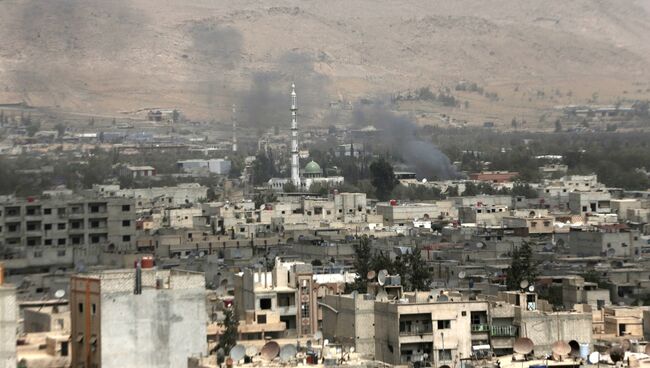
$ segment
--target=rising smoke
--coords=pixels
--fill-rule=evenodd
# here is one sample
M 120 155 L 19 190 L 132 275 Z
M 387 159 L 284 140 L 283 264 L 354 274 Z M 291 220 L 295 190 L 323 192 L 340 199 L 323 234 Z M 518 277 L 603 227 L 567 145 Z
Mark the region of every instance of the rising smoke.
M 433 144 L 418 137 L 418 126 L 405 116 L 398 115 L 388 110 L 385 105 L 379 103 L 372 105 L 359 105 L 355 107 L 353 119 L 355 125 L 359 127 L 371 125 L 382 131 L 380 135 L 380 140 L 377 144 L 387 149 L 397 158 L 403 160 L 406 165 L 416 172 L 419 178 L 431 178 L 448 179 L 457 178 L 458 174 L 451 164 L 450 159 Z
M 291 83 L 295 83 L 298 95 L 299 113 L 299 121 L 300 125 L 309 124 L 314 120 L 317 113 L 327 106 L 328 100 L 327 88 L 329 81 L 327 77 L 317 72 L 314 67 L 315 58 L 306 53 L 291 51 L 280 56 L 269 71 L 259 72 L 253 74 L 249 88 L 241 93 L 238 102 L 242 125 L 262 130 L 277 126 L 282 127 L 288 127 L 290 122 L 289 107 L 290 100 L 289 95 Z

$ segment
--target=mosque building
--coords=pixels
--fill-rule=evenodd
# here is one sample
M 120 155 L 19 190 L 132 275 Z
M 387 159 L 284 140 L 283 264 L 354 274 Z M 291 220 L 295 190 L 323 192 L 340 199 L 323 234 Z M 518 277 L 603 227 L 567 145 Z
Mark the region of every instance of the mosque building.
M 341 185 L 345 179 L 341 176 L 324 177 L 322 169 L 319 164 L 312 160 L 301 170 L 300 167 L 298 145 L 297 102 L 297 96 L 295 90 L 295 84 L 292 84 L 291 99 L 291 114 L 292 118 L 291 129 L 291 174 L 290 178 L 271 178 L 268 182 L 268 186 L 275 191 L 282 191 L 286 184 L 292 183 L 298 191 L 307 191 L 312 185 L 317 183 L 330 186 Z

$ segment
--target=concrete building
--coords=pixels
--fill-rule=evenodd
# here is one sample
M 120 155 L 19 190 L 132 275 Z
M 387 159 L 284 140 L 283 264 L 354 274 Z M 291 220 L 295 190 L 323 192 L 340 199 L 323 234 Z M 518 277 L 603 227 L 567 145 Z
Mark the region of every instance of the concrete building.
M 580 276 L 566 277 L 562 281 L 562 299 L 565 309 L 569 310 L 573 309 L 576 304 L 586 304 L 590 306 L 592 310 L 599 310 L 607 306 L 611 305 L 610 296 L 610 291 L 606 289 L 599 289 L 596 283 L 587 282 Z
M 473 173 L 469 174 L 469 180 L 483 181 L 493 183 L 505 183 L 510 182 L 520 174 L 518 172 L 496 171 L 483 171 L 485 172 Z
M 189 204 L 197 203 L 199 200 L 207 198 L 207 194 L 208 188 L 196 183 L 183 183 L 173 187 L 158 187 L 131 189 L 120 189 L 119 185 L 93 185 L 93 191 L 103 197 L 115 197 L 132 198 L 135 202 L 136 210 L 156 208 L 176 207 Z
M 509 210 L 508 206 L 500 205 L 474 205 L 472 206 L 466 206 L 458 208 L 459 216 L 459 220 L 463 223 L 467 223 L 476 224 L 482 226 L 501 226 L 504 217 L 509 216 Z
M 18 308 L 16 298 L 16 293 L 15 288 L 4 283 L 4 269 L 0 263 L 0 368 L 16 368 L 16 339 L 18 315 Z
M 573 214 L 600 213 L 611 213 L 611 193 L 604 191 L 575 191 L 570 193 L 569 194 L 569 209 Z
M 204 170 L 214 174 L 221 175 L 228 175 L 230 171 L 231 167 L 231 161 L 229 160 L 223 159 L 197 159 L 177 161 L 178 168 L 185 172 L 189 172 L 200 171 Z
M 156 175 L 156 169 L 151 166 L 134 166 L 124 165 L 120 170 L 120 175 L 123 176 L 132 178 L 136 179 L 138 178 L 151 177 Z
M 613 224 L 615 225 L 603 225 L 595 227 L 590 227 L 586 229 L 570 229 L 568 240 L 568 248 L 572 254 L 580 256 L 607 256 L 611 257 L 616 256 L 636 256 L 640 254 L 644 242 L 637 230 L 630 229 L 623 225 Z
M 0 248 L 6 261 L 4 266 L 13 272 L 19 271 L 47 270 L 52 267 L 69 267 L 77 260 L 93 263 L 98 261 L 97 257 L 103 246 L 118 250 L 128 250 L 133 248 L 135 243 L 135 207 L 132 199 L 124 198 L 93 198 L 78 196 L 71 197 L 14 199 L 0 203 Z
M 377 215 L 383 219 L 384 225 L 393 226 L 405 226 L 412 223 L 414 219 L 430 219 L 434 220 L 440 218 L 448 218 L 450 217 L 457 218 L 457 213 L 453 201 L 437 201 L 434 203 L 379 203 L 376 206 Z
M 173 368 L 186 366 L 188 357 L 207 353 L 205 280 L 203 274 L 171 270 L 142 269 L 139 277 L 136 270 L 107 271 L 97 274 L 73 275 L 70 286 L 72 367 L 96 367 L 100 368 L 123 367 L 156 367 Z
M 270 272 L 246 269 L 240 274 L 235 276 L 235 302 L 240 319 L 247 328 L 239 331 L 246 334 L 248 338 L 262 338 L 266 335 L 278 337 L 287 336 L 310 336 L 317 330 L 318 322 L 318 315 L 317 296 L 312 266 L 301 262 L 285 262 L 276 257 L 274 269 Z

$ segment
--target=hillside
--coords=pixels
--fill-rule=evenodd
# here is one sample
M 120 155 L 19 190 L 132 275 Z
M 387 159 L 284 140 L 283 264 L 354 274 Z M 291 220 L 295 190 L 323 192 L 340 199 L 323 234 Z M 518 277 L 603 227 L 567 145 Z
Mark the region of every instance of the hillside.
M 647 1 L 577 0 L 568 2 L 555 0 L 454 0 L 356 0 L 286 0 L 282 1 L 224 0 L 0 0 L 0 102 L 25 102 L 35 106 L 49 106 L 64 110 L 114 114 L 146 107 L 180 107 L 189 117 L 223 119 L 229 117 L 231 103 L 239 103 L 243 121 L 256 122 L 279 119 L 274 110 L 276 104 L 285 104 L 289 81 L 296 80 L 305 114 L 321 113 L 334 100 L 353 101 L 363 96 L 382 96 L 429 85 L 434 89 L 452 87 L 464 79 L 500 95 L 493 102 L 468 92 L 458 97 L 469 102 L 468 109 L 452 109 L 446 112 L 478 120 L 489 113 L 505 120 L 512 116 L 528 116 L 558 104 L 585 102 L 596 94 L 600 102 L 612 102 L 620 98 L 650 98 L 650 6 Z M 558 98 L 539 98 L 539 91 Z

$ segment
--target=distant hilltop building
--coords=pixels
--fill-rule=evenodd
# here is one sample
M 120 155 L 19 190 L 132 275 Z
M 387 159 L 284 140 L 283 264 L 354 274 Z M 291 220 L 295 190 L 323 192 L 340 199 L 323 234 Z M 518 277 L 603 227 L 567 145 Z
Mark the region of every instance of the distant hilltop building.
M 297 97 L 294 84 L 292 84 L 291 101 L 291 114 L 292 118 L 291 129 L 291 174 L 290 178 L 272 178 L 267 182 L 270 189 L 277 191 L 282 191 L 287 184 L 292 183 L 298 191 L 308 190 L 313 184 L 318 183 L 333 186 L 340 185 L 345 181 L 343 176 L 324 177 L 322 167 L 312 159 L 301 171 L 300 166 L 300 152 L 298 148 L 297 102 Z

